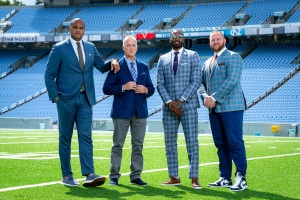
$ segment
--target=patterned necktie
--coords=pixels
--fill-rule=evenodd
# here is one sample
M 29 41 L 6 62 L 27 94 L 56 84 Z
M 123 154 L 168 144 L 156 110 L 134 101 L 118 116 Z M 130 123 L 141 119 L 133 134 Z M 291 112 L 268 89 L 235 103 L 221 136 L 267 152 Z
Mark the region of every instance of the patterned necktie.
M 218 55 L 215 55 L 210 65 L 210 72 L 212 72 L 213 67 L 218 57 Z
M 179 52 L 174 52 L 175 56 L 174 57 L 173 68 L 175 76 L 177 71 L 178 65 L 178 56 Z
M 130 63 L 131 67 L 131 73 L 134 80 L 135 82 L 137 78 L 137 72 L 134 66 L 134 62 L 132 62 Z
M 83 70 L 84 68 L 84 62 L 82 50 L 80 42 L 76 42 L 77 46 L 78 56 L 80 65 Z

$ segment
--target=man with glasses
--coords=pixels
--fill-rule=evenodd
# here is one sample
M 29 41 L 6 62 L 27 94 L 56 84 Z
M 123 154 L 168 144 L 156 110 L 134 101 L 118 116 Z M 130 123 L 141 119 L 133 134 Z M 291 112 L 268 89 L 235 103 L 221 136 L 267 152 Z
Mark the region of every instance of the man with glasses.
M 165 141 L 168 170 L 169 180 L 161 184 L 165 186 L 182 185 L 178 173 L 178 154 L 177 147 L 178 129 L 181 122 L 182 125 L 188 154 L 189 166 L 189 177 L 192 181 L 192 188 L 197 189 L 203 189 L 198 181 L 199 165 L 198 126 L 198 115 L 197 110 L 200 106 L 197 91 L 201 83 L 201 68 L 199 55 L 195 52 L 184 48 L 184 36 L 182 30 L 173 30 L 170 35 L 171 51 L 161 56 L 158 62 L 157 69 L 157 89 L 163 101 L 163 121 Z

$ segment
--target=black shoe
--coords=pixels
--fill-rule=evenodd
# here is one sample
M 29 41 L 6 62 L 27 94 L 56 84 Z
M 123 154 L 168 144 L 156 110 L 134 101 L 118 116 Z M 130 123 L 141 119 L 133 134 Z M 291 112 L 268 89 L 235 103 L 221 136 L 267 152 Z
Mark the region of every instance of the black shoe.
M 109 185 L 110 184 L 112 186 L 117 186 L 118 184 L 118 179 L 116 178 L 111 178 L 110 181 Z
M 144 186 L 148 185 L 147 184 L 147 183 L 142 181 L 140 178 L 136 178 L 138 179 L 135 179 L 131 181 L 130 180 L 131 184 L 135 185 Z

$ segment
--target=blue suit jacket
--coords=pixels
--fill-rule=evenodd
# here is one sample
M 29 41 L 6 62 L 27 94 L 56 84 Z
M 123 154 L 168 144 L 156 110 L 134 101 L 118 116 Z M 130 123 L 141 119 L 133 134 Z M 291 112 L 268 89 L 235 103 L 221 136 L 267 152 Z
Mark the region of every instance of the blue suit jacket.
M 130 81 L 134 81 L 128 67 L 124 57 L 119 60 L 120 67 L 120 71 L 117 73 L 110 71 L 107 76 L 104 84 L 103 89 L 104 94 L 109 95 L 114 95 L 113 106 L 112 105 L 111 117 L 121 119 L 128 119 L 133 117 L 136 112 L 139 119 L 140 118 L 147 118 L 148 116 L 147 98 L 153 95 L 155 89 L 151 80 L 148 67 L 145 63 L 141 62 L 137 59 L 136 60 L 137 67 L 138 71 L 138 75 L 136 83 L 138 85 L 142 85 L 148 88 L 148 95 L 142 94 L 137 94 L 132 90 L 122 92 L 122 85 L 123 85 Z
M 210 58 L 204 63 L 202 75 L 202 83 L 199 91 L 201 96 L 202 101 L 207 95 L 212 95 L 217 102 L 215 109 L 216 112 L 224 112 L 241 110 L 245 110 L 246 105 L 245 100 L 242 89 L 241 82 L 241 76 L 244 63 L 241 57 L 238 53 L 233 52 L 226 49 L 218 58 L 214 65 L 212 72 L 210 74 L 210 64 L 213 58 L 213 57 Z
M 177 72 L 175 77 L 173 69 L 171 52 L 165 54 L 161 56 L 158 62 L 157 69 L 157 89 L 164 103 L 163 107 L 165 110 L 165 104 L 170 100 L 178 100 L 181 96 L 185 98 L 186 102 L 182 104 L 182 111 L 201 107 L 200 106 L 197 91 L 200 86 L 201 82 L 201 68 L 200 59 L 198 53 L 194 51 L 183 49 L 182 54 L 179 61 Z
M 70 39 L 68 39 L 53 45 L 51 53 L 50 53 L 44 77 L 50 100 L 53 101 L 56 97 L 60 96 L 65 99 L 69 101 L 75 101 L 80 93 L 81 88 L 81 84 L 84 80 L 86 91 L 87 97 L 90 104 L 92 106 L 96 103 L 94 82 L 94 78 L 93 74 L 94 66 L 102 73 L 110 69 L 110 61 L 104 65 L 104 62 L 96 48 L 93 43 L 86 41 L 81 41 L 84 47 L 85 57 L 85 66 L 83 72 L 81 68 L 78 59 L 74 50 L 71 43 Z

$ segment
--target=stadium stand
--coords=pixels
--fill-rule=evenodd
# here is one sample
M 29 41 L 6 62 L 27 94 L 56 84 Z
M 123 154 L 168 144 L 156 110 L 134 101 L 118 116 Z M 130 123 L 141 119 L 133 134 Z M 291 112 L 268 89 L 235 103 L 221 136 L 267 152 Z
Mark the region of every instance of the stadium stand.
M 93 41 L 105 60 L 122 57 L 124 53 L 121 48 L 121 39 L 112 39 L 113 33 L 132 34 L 150 31 L 162 32 L 167 35 L 172 28 L 179 28 L 187 31 L 200 30 L 209 32 L 214 29 L 223 29 L 228 26 L 236 24 L 236 14 L 244 14 L 249 17 L 245 22 L 247 29 L 257 33 L 262 24 L 272 25 L 272 17 L 277 12 L 282 12 L 285 20 L 281 23 L 294 24 L 300 24 L 300 0 L 258 0 L 256 1 L 244 1 L 209 3 L 200 3 L 196 1 L 175 4 L 167 3 L 154 3 L 147 1 L 140 3 L 113 5 L 100 5 L 95 6 L 87 5 L 51 8 L 35 7 L 17 7 L 15 12 L 8 20 L 12 22 L 12 27 L 0 35 L 1 46 L 0 51 L 0 71 L 3 75 L 0 80 L 0 117 L 40 118 L 51 117 L 54 123 L 58 122 L 55 104 L 50 103 L 43 79 L 44 72 L 49 52 L 54 41 L 50 41 L 43 49 L 34 48 L 35 44 L 28 50 L 21 49 L 13 42 L 3 42 L 4 35 L 25 33 L 54 34 L 63 36 L 68 35 L 67 25 L 70 20 L 76 17 L 83 18 L 86 23 L 86 33 L 99 34 L 106 33 L 100 37 L 108 38 L 106 42 L 100 41 Z M 245 66 L 242 77 L 242 84 L 248 105 L 254 105 L 245 112 L 244 122 L 282 123 L 295 123 L 300 122 L 300 90 L 298 86 L 300 82 L 300 75 L 297 74 L 300 62 L 300 50 L 299 27 L 298 33 L 266 34 L 245 37 L 241 35 L 230 36 L 226 45 L 228 49 L 232 49 L 240 54 L 244 58 Z M 160 55 L 170 50 L 168 38 L 149 40 L 140 40 L 137 57 L 148 64 L 152 80 L 155 86 L 156 80 L 156 64 Z M 113 97 L 108 97 L 103 94 L 102 87 L 107 74 L 103 74 L 95 69 L 94 75 L 96 95 L 98 102 L 94 107 L 93 119 L 110 119 L 110 113 Z M 186 37 L 187 48 L 198 52 L 202 63 L 213 54 L 208 44 L 207 35 L 195 37 Z M 149 112 L 154 114 L 149 117 L 149 120 L 162 120 L 160 109 L 163 104 L 157 90 L 154 94 L 148 101 Z M 199 110 L 199 122 L 208 120 L 207 110 L 202 106 Z M 4 17 L 14 9 L 0 7 L 0 18 Z M 136 20 L 136 27 L 130 27 L 130 20 Z M 36 46 L 40 46 L 40 42 L 35 42 Z M 19 67 L 14 67 L 21 60 Z M 281 81 L 287 77 L 290 78 L 286 81 Z M 289 75 L 296 70 L 294 76 Z

